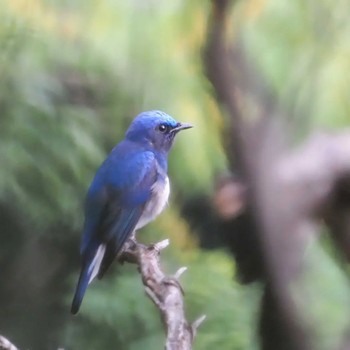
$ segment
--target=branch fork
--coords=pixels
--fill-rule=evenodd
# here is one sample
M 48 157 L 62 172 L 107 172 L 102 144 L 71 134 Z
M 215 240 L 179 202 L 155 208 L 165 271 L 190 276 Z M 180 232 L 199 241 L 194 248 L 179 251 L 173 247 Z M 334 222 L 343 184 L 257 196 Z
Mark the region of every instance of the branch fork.
M 191 324 L 187 320 L 185 316 L 183 296 L 184 292 L 179 280 L 180 276 L 187 270 L 187 267 L 180 267 L 175 274 L 171 276 L 166 276 L 160 267 L 160 252 L 170 244 L 168 239 L 146 246 L 133 239 L 127 242 L 124 250 L 119 257 L 120 262 L 126 262 L 137 264 L 145 289 L 147 295 L 159 310 L 166 334 L 166 341 L 165 350 L 191 350 L 193 341 L 196 334 L 197 329 L 204 320 L 206 316 L 201 316 Z

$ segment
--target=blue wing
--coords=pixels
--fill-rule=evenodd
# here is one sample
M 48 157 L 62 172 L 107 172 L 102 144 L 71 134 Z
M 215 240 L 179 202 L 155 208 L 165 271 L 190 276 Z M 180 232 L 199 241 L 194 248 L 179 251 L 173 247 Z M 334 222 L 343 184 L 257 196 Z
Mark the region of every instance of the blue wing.
M 112 152 L 97 172 L 88 192 L 85 209 L 85 221 L 83 237 L 81 246 L 82 268 L 72 305 L 71 311 L 73 314 L 77 313 L 88 285 L 97 274 L 100 279 L 122 248 L 125 242 L 134 230 L 152 193 L 152 187 L 158 176 L 154 153 L 130 149 L 130 145 L 121 142 Z

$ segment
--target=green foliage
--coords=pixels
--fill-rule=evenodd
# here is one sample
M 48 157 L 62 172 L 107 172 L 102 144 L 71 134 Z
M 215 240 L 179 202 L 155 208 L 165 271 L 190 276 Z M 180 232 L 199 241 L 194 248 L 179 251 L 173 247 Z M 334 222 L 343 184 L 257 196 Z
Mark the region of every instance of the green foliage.
M 338 1 L 336 7 L 332 1 L 325 0 L 321 1 L 312 0 L 308 1 L 297 0 L 292 2 L 266 1 L 266 6 L 259 6 L 259 1 L 251 1 L 251 8 L 244 7 L 242 11 L 245 15 L 247 20 L 243 22 L 241 30 L 246 38 L 245 42 L 254 60 L 266 77 L 271 87 L 287 109 L 289 113 L 299 119 L 302 127 L 318 125 L 329 128 L 337 128 L 349 125 L 350 119 L 350 98 L 349 91 L 346 87 L 350 78 L 350 43 L 349 39 L 350 29 L 350 24 L 347 18 L 349 3 L 345 0 Z
M 310 240 L 305 257 L 305 265 L 307 266 L 300 281 L 295 287 L 295 294 L 300 306 L 305 312 L 305 318 L 314 335 L 315 348 L 320 350 L 333 349 L 339 347 L 339 342 L 348 327 L 348 313 L 344 306 L 350 302 L 349 287 L 350 287 L 348 279 L 344 274 L 343 270 L 337 262 L 337 256 L 326 247 L 332 244 L 326 241 L 320 243 L 314 240 Z
M 49 225 L 57 218 L 66 218 L 69 223 L 73 221 L 82 199 L 81 194 L 91 178 L 91 174 L 105 154 L 122 135 L 131 118 L 141 110 L 158 108 L 166 110 L 180 119 L 192 122 L 198 129 L 192 136 L 191 145 L 197 149 L 195 162 L 186 149 L 189 141 L 180 138 L 169 168 L 182 168 L 181 176 L 176 177 L 176 172 L 172 171 L 179 186 L 204 190 L 210 183 L 215 169 L 222 168 L 225 162 L 220 146 L 218 133 L 208 133 L 220 126 L 218 120 L 213 119 L 208 111 L 203 115 L 206 106 L 195 105 L 187 96 L 200 95 L 206 104 L 210 103 L 191 65 L 193 58 L 185 55 L 179 48 L 183 43 L 171 20 L 178 8 L 170 9 L 165 6 L 139 8 L 136 4 L 119 2 L 118 5 L 104 2 L 81 3 L 76 7 L 55 9 L 39 1 L 31 14 L 20 1 L 9 7 L 6 19 L 14 24 L 2 28 L 6 49 L 10 40 L 14 41 L 13 48 L 2 51 L 3 63 L 0 67 L 2 74 L 2 98 L 0 102 L 2 109 L 1 147 L 3 151 L 4 164 L 0 178 L 0 195 L 5 193 L 15 199 L 14 205 L 26 208 L 27 214 L 36 221 L 42 221 L 42 211 Z M 37 179 L 44 191 L 35 190 L 35 184 L 39 185 Z M 151 11 L 157 11 L 154 19 L 150 22 Z M 134 26 L 134 16 L 138 16 L 139 24 Z M 63 11 L 68 11 L 69 15 L 61 19 Z M 203 174 L 199 179 L 196 175 L 198 170 Z M 55 210 L 46 206 L 49 201 Z M 207 149 L 214 150 L 208 154 Z
M 82 222 L 82 204 L 87 187 L 97 167 L 116 142 L 121 139 L 130 120 L 143 109 L 163 109 L 178 119 L 194 123 L 197 131 L 187 138 L 180 136 L 171 157 L 170 171 L 172 175 L 174 192 L 180 191 L 188 196 L 198 191 L 209 191 L 215 171 L 225 167 L 225 159 L 220 144 L 220 132 L 221 122 L 213 102 L 203 87 L 199 71 L 199 60 L 194 54 L 200 43 L 198 29 L 189 36 L 192 24 L 188 16 L 182 16 L 187 10 L 196 13 L 197 4 L 141 5 L 137 2 L 104 2 L 86 1 L 66 2 L 33 0 L 29 1 L 2 2 L 0 30 L 0 104 L 1 116 L 0 140 L 2 165 L 0 171 L 0 203 L 9 215 L 1 221 L 3 238 L 14 235 L 7 248 L 12 254 L 5 253 L 3 260 L 9 287 L 1 290 L 3 303 L 12 315 L 9 321 L 0 320 L 1 330 L 25 348 L 47 349 L 49 343 L 77 348 L 109 348 L 112 343 L 123 348 L 156 348 L 164 341 L 158 314 L 143 295 L 138 276 L 132 268 L 124 268 L 121 276 L 109 275 L 106 281 L 93 287 L 86 303 L 83 316 L 68 320 L 68 302 L 62 302 L 71 298 L 78 271 L 78 243 Z M 175 227 L 185 230 L 173 241 L 176 247 L 173 256 L 181 255 L 179 245 L 195 247 L 184 224 L 176 225 L 180 215 L 176 209 L 156 229 L 159 233 L 163 224 L 171 238 L 176 236 Z M 27 297 L 25 290 L 34 299 L 24 315 L 18 307 Z M 203 14 L 198 11 L 197 20 L 203 30 Z M 12 298 L 14 286 L 22 291 Z M 149 242 L 158 238 L 158 234 L 148 236 Z M 35 308 L 37 315 L 35 325 L 32 320 Z M 194 103 L 193 95 L 202 103 Z M 19 278 L 12 278 L 13 270 Z M 48 321 L 53 313 L 54 321 Z

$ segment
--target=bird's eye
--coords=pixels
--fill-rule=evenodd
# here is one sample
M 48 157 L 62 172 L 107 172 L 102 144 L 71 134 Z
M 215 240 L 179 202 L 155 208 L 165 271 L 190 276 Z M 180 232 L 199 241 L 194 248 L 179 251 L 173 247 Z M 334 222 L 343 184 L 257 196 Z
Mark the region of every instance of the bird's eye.
M 169 126 L 165 124 L 161 124 L 158 126 L 158 130 L 163 133 L 166 133 L 167 132 L 169 127 L 167 127 Z

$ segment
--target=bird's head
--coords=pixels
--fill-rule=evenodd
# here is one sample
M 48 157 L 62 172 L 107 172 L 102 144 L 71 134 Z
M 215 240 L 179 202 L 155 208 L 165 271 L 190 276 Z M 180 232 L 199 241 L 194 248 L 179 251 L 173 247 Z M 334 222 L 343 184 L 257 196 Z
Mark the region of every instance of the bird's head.
M 175 135 L 181 130 L 187 129 L 192 127 L 192 125 L 185 123 L 179 123 L 167 114 L 161 111 L 154 110 L 156 111 L 149 111 L 143 112 L 136 117 L 126 132 L 126 138 L 131 141 L 145 144 L 150 146 L 156 150 L 168 152 L 170 149 L 173 143 Z

